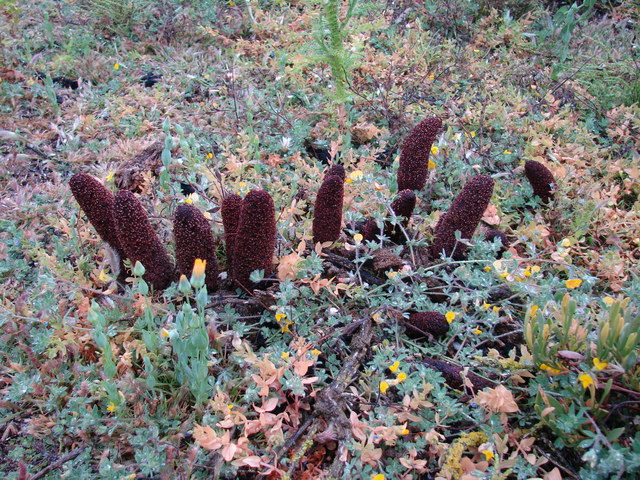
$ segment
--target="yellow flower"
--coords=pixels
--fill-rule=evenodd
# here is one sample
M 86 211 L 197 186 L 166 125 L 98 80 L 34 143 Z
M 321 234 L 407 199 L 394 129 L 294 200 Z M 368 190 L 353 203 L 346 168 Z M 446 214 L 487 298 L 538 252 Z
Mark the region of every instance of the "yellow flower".
M 479 335 L 483 333 L 479 328 L 476 328 L 473 332 L 474 334 Z
M 204 78 L 207 79 L 211 78 L 210 77 L 210 74 L 206 73 L 208 74 L 204 74 Z
M 98 276 L 98 280 L 104 283 L 105 283 L 111 280 L 111 277 L 105 274 L 104 270 L 102 268 Z
M 206 264 L 206 260 L 201 259 L 197 258 L 194 263 L 194 264 L 192 272 L 192 276 L 197 279 L 203 277 L 205 273 Z
M 243 190 L 246 189 L 247 185 L 246 182 L 241 181 L 241 182 L 238 183 L 238 185 L 239 189 Z
M 392 280 L 398 275 L 398 272 L 394 271 L 391 271 L 386 273 L 387 277 Z
M 107 411 L 112 412 L 114 412 L 116 410 L 116 406 L 114 402 L 112 401 L 108 403 L 107 410 Z
M 114 70 L 119 70 L 120 66 L 119 63 L 115 62 L 113 66 Z
M 352 182 L 354 181 L 349 178 L 348 177 L 345 181 L 346 183 L 350 184 L 354 183 Z
M 434 74 L 430 74 L 429 77 L 429 79 L 433 81 L 435 79 L 435 75 Z
M 206 211 L 203 214 L 204 217 L 210 220 L 211 220 L 212 217 L 210 212 Z
M 532 275 L 531 267 L 529 266 L 527 266 L 524 272 L 524 275 L 528 277 Z
M 551 375 L 558 374 L 562 371 L 560 370 L 549 366 L 543 363 L 543 364 L 540 365 L 540 369 L 546 371 Z
M 571 246 L 571 241 L 567 238 L 566 238 L 561 241 L 561 246 L 567 248 Z
M 431 148 L 431 154 L 433 155 L 437 155 L 439 151 L 439 147 L 434 145 Z
M 600 371 L 604 370 L 608 365 L 608 362 L 602 361 L 598 358 L 597 357 L 593 359 L 593 364 L 596 369 Z
M 498 313 L 500 311 L 501 307 L 495 306 L 494 305 L 492 309 L 494 313 Z
M 503 154 L 508 155 L 512 154 L 512 152 L 507 149 L 505 149 L 503 153 Z
M 214 153 L 210 152 L 206 154 L 206 158 L 208 159 L 212 159 L 213 158 L 213 154 Z M 206 75 L 205 77 L 207 77 Z
M 536 305 L 532 305 L 530 313 L 531 317 L 534 317 L 538 311 L 539 309 L 540 308 Z
M 568 289 L 573 289 L 577 288 L 581 285 L 582 281 L 581 279 L 570 279 L 566 281 L 565 284 Z
M 539 273 L 541 269 L 540 268 L 538 265 L 534 265 L 531 269 L 533 273 Z
M 353 236 L 353 237 L 356 244 L 360 244 L 363 240 L 363 235 L 359 233 L 358 233 Z
M 473 51 L 474 53 L 478 53 L 481 51 L 478 49 L 474 49 Z
M 435 161 L 434 163 L 431 159 L 429 159 L 428 164 L 428 168 L 433 169 L 437 168 L 436 167 Z
M 445 316 L 446 319 L 448 323 L 452 323 L 456 316 L 456 313 L 451 311 L 448 311 Z
M 578 380 L 582 383 L 583 388 L 586 389 L 590 387 L 590 386 L 594 384 L 594 379 L 590 375 L 586 373 L 583 373 L 578 376 Z
M 165 338 L 168 338 L 170 336 L 170 332 L 165 328 L 162 328 L 161 331 L 161 336 Z
M 311 352 L 311 354 L 315 356 L 319 356 L 321 353 L 321 351 L 317 349 L 313 349 Z
M 381 393 L 385 394 L 389 387 L 389 385 L 386 381 L 382 381 L 379 385 L 379 390 L 380 388 Z
M 399 434 L 402 435 L 408 435 L 410 433 L 408 429 L 404 428 L 403 430 L 399 431 Z
M 603 301 L 606 305 L 611 306 L 615 301 L 615 299 L 609 296 L 607 296 L 603 298 Z
M 485 456 L 486 461 L 490 461 L 494 456 L 493 452 L 492 451 L 487 449 L 488 450 L 484 450 L 480 453 L 483 453 Z
M 277 313 L 275 316 L 276 321 L 279 323 L 283 321 L 283 320 L 287 318 L 287 315 L 283 313 Z
M 400 383 L 406 380 L 407 376 L 407 374 L 403 372 L 401 372 L 397 374 L 396 380 Z
M 288 353 L 290 352 L 282 352 L 281 357 L 281 358 L 287 360 L 285 359 L 289 359 L 290 354 Z
M 482 306 L 483 311 L 484 310 L 488 310 L 491 306 L 490 304 L 485 302 Z
M 504 272 L 500 274 L 500 277 L 504 279 L 506 279 L 509 275 L 509 273 L 508 272 Z
M 476 133 L 475 131 L 471 131 L 470 134 L 470 135 L 473 139 L 474 137 L 475 139 Z
M 372 474 L 372 477 L 371 475 L 370 480 L 385 480 L 385 475 L 383 474 Z
M 388 367 L 390 371 L 395 373 L 398 369 L 400 365 L 400 363 L 399 361 L 395 361 L 392 365 Z
M 360 170 L 355 170 L 349 174 L 349 178 L 354 181 L 355 181 L 359 180 L 363 178 L 363 172 Z
M 227 406 L 230 411 L 232 410 L 234 406 L 233 404 L 230 404 Z
M 114 176 L 114 171 L 110 170 L 105 178 L 105 179 L 107 182 L 111 182 L 113 180 Z
M 230 6 L 233 6 L 231 7 L 235 6 L 235 4 L 232 0 L 228 0 L 230 1 L 228 2 Z
M 484 269 L 486 272 L 490 272 L 491 271 L 491 267 L 489 266 L 485 266 Z

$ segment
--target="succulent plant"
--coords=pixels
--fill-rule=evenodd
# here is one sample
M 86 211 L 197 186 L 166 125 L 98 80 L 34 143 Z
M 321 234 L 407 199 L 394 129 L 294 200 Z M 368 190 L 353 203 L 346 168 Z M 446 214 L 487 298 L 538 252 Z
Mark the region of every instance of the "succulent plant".
M 400 161 L 397 176 L 398 190 L 401 191 L 406 189 L 415 190 L 421 190 L 425 186 L 428 174 L 428 169 L 429 157 L 432 145 L 436 138 L 438 133 L 442 126 L 442 121 L 438 118 L 427 118 L 416 125 L 409 133 L 402 145 L 401 150 Z
M 437 312 L 428 311 L 426 312 L 418 312 L 412 313 L 407 321 L 405 322 L 407 335 L 411 338 L 416 338 L 423 337 L 427 334 L 431 334 L 435 337 L 445 336 L 449 330 L 449 324 L 446 319 L 445 315 Z
M 275 210 L 273 201 L 270 195 L 262 190 L 253 190 L 246 195 L 243 201 L 235 241 L 233 260 L 234 279 L 239 286 L 252 290 L 255 286 L 250 279 L 251 272 L 257 270 L 264 270 L 265 276 L 271 275 L 273 268 L 273 256 L 275 248 L 276 233 Z
M 211 291 L 217 287 L 218 271 L 215 242 L 211 230 L 210 222 L 204 216 L 197 207 L 189 204 L 182 204 L 176 210 L 174 217 L 174 235 L 177 265 L 179 273 L 189 276 L 192 272 L 194 264 L 196 259 L 206 260 L 205 281 L 207 288 Z
M 115 196 L 114 207 L 114 217 L 117 235 L 126 256 L 134 263 L 138 261 L 145 267 L 144 279 L 152 285 L 155 289 L 160 290 L 166 288 L 174 278 L 174 268 L 163 246 L 149 221 L 145 210 L 133 193 L 127 190 L 122 190 Z
M 461 239 L 471 239 L 492 196 L 494 183 L 493 179 L 487 175 L 479 175 L 470 180 L 454 200 L 447 212 L 443 214 L 435 228 L 435 238 L 432 248 L 432 256 L 438 258 L 443 250 L 447 256 L 451 256 L 455 259 L 461 259 L 465 257 L 467 246 L 457 241 L 455 235 L 456 230 L 461 232 Z
M 536 161 L 528 160 L 525 164 L 525 174 L 533 189 L 534 194 L 540 197 L 543 203 L 547 203 L 554 198 L 554 188 L 556 184 L 554 176 L 548 168 L 542 164 Z
M 242 205 L 242 198 L 236 194 L 231 194 L 224 197 L 221 204 L 221 213 L 224 230 L 225 249 L 227 261 L 227 272 L 229 278 L 233 278 L 233 259 L 235 243 Z
M 339 237 L 341 231 L 344 189 L 344 183 L 342 178 L 336 175 L 332 175 L 325 178 L 318 192 L 314 208 L 313 229 L 313 243 L 335 242 Z
M 117 236 L 113 213 L 115 196 L 98 181 L 89 175 L 85 174 L 74 174 L 69 182 L 70 188 L 74 197 L 101 238 L 122 256 L 124 252 Z
M 341 177 L 343 181 L 346 179 L 346 174 L 345 170 L 343 166 L 339 164 L 333 164 L 326 172 L 324 178 L 334 175 Z

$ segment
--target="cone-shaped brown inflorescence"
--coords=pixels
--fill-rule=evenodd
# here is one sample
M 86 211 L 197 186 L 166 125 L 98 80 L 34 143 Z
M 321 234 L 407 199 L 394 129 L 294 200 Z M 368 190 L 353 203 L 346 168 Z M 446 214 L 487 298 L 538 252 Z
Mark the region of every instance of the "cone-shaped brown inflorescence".
M 525 162 L 525 173 L 533 189 L 534 194 L 540 197 L 543 203 L 547 203 L 553 199 L 554 195 L 553 191 L 556 183 L 553 175 L 549 169 L 539 162 L 530 160 Z
M 485 235 L 485 240 L 489 242 L 493 242 L 496 238 L 500 240 L 501 246 L 497 253 L 498 258 L 500 258 L 510 245 L 510 243 L 505 233 L 497 229 L 489 229 L 485 231 L 484 237 Z
M 425 186 L 427 178 L 429 157 L 432 145 L 436 138 L 438 133 L 442 126 L 442 121 L 438 118 L 427 118 L 416 125 L 409 133 L 402 145 L 399 166 L 397 174 L 398 190 L 401 191 L 406 189 L 415 190 L 421 190 Z
M 346 179 L 346 174 L 345 170 L 343 166 L 339 164 L 335 164 L 329 168 L 325 174 L 325 179 L 330 176 L 335 175 L 341 177 L 343 181 Z
M 233 260 L 234 278 L 238 285 L 252 291 L 254 285 L 250 280 L 251 271 L 264 270 L 265 278 L 272 273 L 273 265 L 273 256 L 275 248 L 276 232 L 275 212 L 273 200 L 267 192 L 260 190 L 253 190 L 247 194 L 243 202 L 235 242 Z
M 396 216 L 404 217 L 400 225 L 393 226 L 389 222 L 385 227 L 385 234 L 389 235 L 389 236 L 394 243 L 401 243 L 404 238 L 402 230 L 408 223 L 416 204 L 416 198 L 415 194 L 412 190 L 406 189 L 400 192 L 398 198 L 391 204 L 391 208 Z
M 449 330 L 449 324 L 446 319 L 445 315 L 441 314 L 442 313 L 427 311 L 429 312 L 420 312 L 412 313 L 406 323 L 406 333 L 411 338 L 417 338 L 424 337 L 428 334 L 438 337 L 446 335 Z
M 463 386 L 463 379 L 461 375 L 463 369 L 448 362 L 430 358 L 426 358 L 423 363 L 429 367 L 441 373 L 449 386 L 456 389 L 461 389 Z M 495 388 L 495 383 L 485 379 L 473 373 L 469 372 L 465 377 L 470 380 L 475 390 L 481 390 L 486 387 Z
M 333 175 L 325 178 L 318 192 L 314 208 L 313 229 L 313 243 L 335 242 L 339 237 L 341 229 L 343 204 L 344 188 L 343 178 Z
M 206 260 L 205 279 L 206 285 L 209 291 L 216 290 L 218 277 L 218 268 L 214 238 L 211 231 L 211 225 L 197 207 L 187 204 L 182 204 L 176 210 L 174 218 L 174 234 L 177 266 L 180 273 L 190 277 L 196 259 Z
M 455 232 L 460 230 L 462 239 L 471 239 L 488 205 L 492 195 L 494 182 L 488 175 L 479 175 L 470 180 L 454 200 L 450 208 L 440 219 L 435 229 L 435 239 L 432 248 L 432 257 L 439 258 L 442 251 L 448 256 L 458 259 L 464 258 L 466 251 L 466 245 L 456 241 Z
M 99 182 L 91 176 L 84 174 L 75 174 L 69 181 L 70 188 L 76 200 L 101 238 L 111 246 L 122 257 L 124 252 L 117 236 L 113 214 L 114 202 L 114 195 L 109 191 Z
M 114 217 L 117 234 L 126 255 L 134 265 L 138 260 L 145 268 L 144 279 L 152 285 L 155 289 L 160 290 L 166 288 L 172 281 L 174 274 L 174 268 L 163 246 L 150 223 L 145 210 L 133 193 L 127 190 L 122 190 L 115 196 L 114 209 Z
M 227 270 L 228 278 L 233 278 L 233 259 L 235 243 L 242 205 L 242 198 L 236 194 L 231 194 L 224 197 L 221 204 L 221 213 L 224 230 L 225 249 L 227 261 Z

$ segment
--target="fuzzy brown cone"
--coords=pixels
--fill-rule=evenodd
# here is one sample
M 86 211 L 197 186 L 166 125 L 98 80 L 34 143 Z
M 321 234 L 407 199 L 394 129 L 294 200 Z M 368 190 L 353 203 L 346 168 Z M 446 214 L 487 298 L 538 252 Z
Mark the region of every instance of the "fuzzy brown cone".
M 392 225 L 389 221 L 385 226 L 385 232 L 391 239 L 395 243 L 401 243 L 405 238 L 401 228 L 406 227 L 413 212 L 416 204 L 416 197 L 414 192 L 410 189 L 400 190 L 399 197 L 391 204 L 391 208 L 395 215 L 403 217 L 401 225 Z
M 115 196 L 98 181 L 89 175 L 83 174 L 74 174 L 69 182 L 70 188 L 74 197 L 103 241 L 107 242 L 114 249 L 122 256 L 123 250 L 117 235 L 113 213 Z
M 330 176 L 331 176 L 335 175 L 340 177 L 344 181 L 346 178 L 346 174 L 345 170 L 343 166 L 339 164 L 335 164 L 330 167 L 325 174 L 325 179 Z
M 313 229 L 313 243 L 335 242 L 339 238 L 341 229 L 344 191 L 344 183 L 342 177 L 333 175 L 325 178 L 318 192 L 314 208 Z
M 243 201 L 235 242 L 233 261 L 234 279 L 240 286 L 252 291 L 254 284 L 250 280 L 251 271 L 264 270 L 266 278 L 273 272 L 273 256 L 275 248 L 276 233 L 275 210 L 273 200 L 267 192 L 260 190 L 254 190 L 249 192 Z
M 406 323 L 406 333 L 411 338 L 418 338 L 423 337 L 427 334 L 431 334 L 435 337 L 440 337 L 446 335 L 449 330 L 449 324 L 446 319 L 445 315 L 437 312 L 430 312 L 420 312 L 412 313 Z
M 242 205 L 242 198 L 236 194 L 231 194 L 224 197 L 221 204 L 221 213 L 224 230 L 225 249 L 227 261 L 227 268 L 228 278 L 233 278 L 233 259 L 235 243 Z
M 209 291 L 216 290 L 219 271 L 217 261 L 215 243 L 211 230 L 211 225 L 197 207 L 187 204 L 182 204 L 176 210 L 174 218 L 174 235 L 177 266 L 180 273 L 190 277 L 196 259 L 206 260 L 205 277 L 205 282 Z
M 442 251 L 448 256 L 452 256 L 457 260 L 465 257 L 467 246 L 455 240 L 455 231 L 461 231 L 461 239 L 471 239 L 490 201 L 493 192 L 494 180 L 487 175 L 479 175 L 470 180 L 454 200 L 448 211 L 442 215 L 435 229 L 435 239 L 432 248 L 432 257 L 439 258 Z
M 543 203 L 547 203 L 554 198 L 553 190 L 556 183 L 553 175 L 549 169 L 539 162 L 530 160 L 525 162 L 525 174 L 533 189 L 534 194 L 540 197 Z
M 415 190 L 421 190 L 425 186 L 428 174 L 428 163 L 432 145 L 442 127 L 442 121 L 438 118 L 426 118 L 416 125 L 409 133 L 402 145 L 398 171 L 397 176 L 398 190 L 401 191 L 406 189 Z
M 127 190 L 122 190 L 115 196 L 114 209 L 114 217 L 118 238 L 124 250 L 126 257 L 130 259 L 133 265 L 138 261 L 145 267 L 144 279 L 157 290 L 165 289 L 171 282 L 174 276 L 174 268 L 163 246 L 149 221 L 145 210 L 133 193 Z
M 423 363 L 429 367 L 441 373 L 449 386 L 456 389 L 461 389 L 463 386 L 463 380 L 461 374 L 463 370 L 462 368 L 447 362 L 430 358 L 426 358 Z M 493 382 L 485 379 L 473 373 L 469 372 L 465 377 L 472 382 L 475 391 L 488 387 L 493 388 L 497 385 Z

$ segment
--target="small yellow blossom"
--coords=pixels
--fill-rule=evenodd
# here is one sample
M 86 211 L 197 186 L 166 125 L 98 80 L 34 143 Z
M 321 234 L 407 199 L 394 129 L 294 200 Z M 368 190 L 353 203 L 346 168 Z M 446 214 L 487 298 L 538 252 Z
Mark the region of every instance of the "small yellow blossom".
M 437 155 L 439 151 L 439 147 L 434 145 L 431 148 L 431 154 L 433 155 Z
M 234 405 L 232 404 L 230 404 L 227 406 L 230 411 L 234 408 Z
M 211 213 L 207 211 L 206 210 L 203 214 L 204 217 L 210 220 L 212 219 Z
M 456 316 L 456 313 L 451 311 L 448 311 L 445 316 L 446 319 L 448 323 L 452 323 Z
M 435 75 L 434 74 L 430 74 L 429 77 L 429 79 L 433 81 L 435 79 Z
M 611 306 L 615 301 L 615 299 L 609 296 L 607 296 L 603 298 L 603 301 L 606 305 Z
M 491 271 L 491 267 L 489 266 L 485 266 L 484 269 L 486 272 L 490 272 Z
M 363 172 L 360 170 L 355 170 L 349 174 L 349 178 L 354 181 L 355 181 L 359 180 L 363 178 Z
M 114 70 L 117 70 L 115 71 L 119 70 L 120 66 L 118 62 L 115 62 L 113 66 Z
M 213 154 L 214 153 L 210 152 L 206 154 L 206 158 L 208 159 L 212 159 L 213 158 Z
M 397 375 L 396 380 L 400 383 L 406 380 L 407 376 L 407 374 L 403 372 L 399 372 Z
M 399 361 L 395 361 L 392 365 L 388 367 L 390 371 L 395 373 L 398 369 L 400 365 L 400 363 Z
M 531 267 L 531 271 L 534 273 L 539 273 L 541 269 L 540 268 L 538 265 L 535 265 Z
M 602 361 L 598 358 L 597 357 L 593 359 L 593 364 L 596 369 L 600 371 L 604 370 L 608 365 L 608 362 L 604 361 Z
M 247 188 L 247 186 L 246 182 L 242 181 L 238 183 L 238 185 L 239 189 L 243 190 Z
M 385 394 L 389 387 L 389 385 L 386 381 L 382 381 L 381 383 L 380 381 L 379 388 L 381 393 Z
M 192 276 L 196 279 L 201 278 L 204 276 L 207 262 L 206 259 L 201 259 L 197 258 L 194 263 L 194 264 L 192 272 Z
M 107 410 L 107 411 L 112 412 L 114 412 L 116 410 L 116 406 L 114 402 L 112 401 L 108 403 Z
M 385 480 L 385 475 L 383 474 L 372 474 L 370 478 L 370 480 Z
M 494 313 L 498 313 L 501 309 L 501 307 L 495 306 L 494 305 L 492 309 Z
M 470 134 L 470 135 L 473 139 L 474 137 L 475 139 L 476 133 L 475 131 L 471 131 Z
M 532 305 L 530 313 L 531 317 L 534 317 L 538 311 L 539 309 L 540 308 L 536 305 Z
M 505 155 L 509 155 L 513 153 L 507 149 L 505 149 L 503 153 Z
M 315 356 L 319 356 L 321 353 L 321 351 L 317 349 L 313 349 L 311 352 L 311 354 Z
M 508 272 L 504 272 L 500 274 L 500 277 L 504 279 L 506 279 L 509 275 L 509 273 Z
M 288 317 L 287 316 L 287 315 L 283 313 L 277 313 L 275 316 L 276 321 L 280 323 L 281 322 Z
M 288 353 L 290 352 L 282 352 L 281 357 L 281 358 L 287 360 L 285 359 L 289 359 L 290 354 Z
M 531 267 L 529 266 L 527 266 L 524 272 L 524 274 L 527 278 L 528 277 L 532 275 Z
M 581 285 L 582 281 L 581 279 L 570 279 L 566 281 L 565 284 L 568 289 L 573 289 L 577 288 Z
M 433 169 L 437 168 L 436 167 L 435 161 L 434 163 L 431 159 L 429 159 L 428 164 L 428 168 Z
M 363 240 L 363 235 L 359 233 L 358 233 L 353 236 L 353 237 L 356 244 L 360 244 Z
M 473 332 L 474 334 L 479 335 L 483 333 L 479 328 L 476 328 Z
M 583 388 L 586 389 L 590 387 L 590 386 L 594 384 L 594 379 L 590 375 L 586 373 L 583 373 L 578 376 L 578 380 L 582 383 Z
M 398 432 L 401 435 L 407 435 L 411 432 L 406 428 L 403 429 Z
M 486 449 L 488 450 L 484 450 L 480 453 L 484 454 L 486 461 L 492 461 L 490 460 L 494 457 L 494 453 L 490 450 Z
M 474 49 L 473 51 L 474 53 L 478 53 L 481 51 L 478 49 Z
M 491 306 L 490 304 L 485 302 L 482 306 L 483 311 L 484 310 L 488 310 Z
M 543 363 L 543 364 L 540 365 L 540 369 L 545 371 L 552 375 L 558 374 L 562 371 L 559 369 L 557 369 L 553 367 L 551 367 Z
M 210 74 L 206 73 L 208 74 L 204 74 L 204 78 L 207 79 L 211 78 L 210 77 Z
M 350 184 L 354 183 L 352 182 L 354 181 L 349 178 L 348 177 L 345 181 L 346 183 Z
M 137 478 L 137 474 L 133 473 L 131 474 L 126 477 L 125 476 L 125 480 L 135 480 Z
M 392 280 L 398 275 L 398 272 L 394 271 L 391 271 L 386 273 L 387 277 Z
M 566 238 L 561 241 L 561 246 L 567 248 L 571 246 L 571 241 L 567 238 Z
M 107 174 L 105 178 L 106 181 L 109 182 L 113 181 L 114 177 L 114 171 L 110 170 Z
M 161 331 L 161 336 L 164 338 L 168 338 L 170 336 L 170 332 L 165 328 L 162 328 Z
M 106 274 L 103 269 L 101 269 L 98 276 L 98 280 L 104 283 L 105 283 L 111 280 L 111 277 L 107 275 Z

